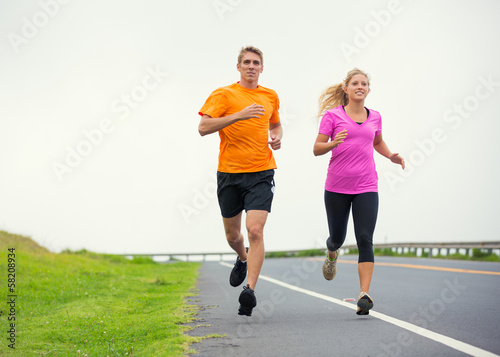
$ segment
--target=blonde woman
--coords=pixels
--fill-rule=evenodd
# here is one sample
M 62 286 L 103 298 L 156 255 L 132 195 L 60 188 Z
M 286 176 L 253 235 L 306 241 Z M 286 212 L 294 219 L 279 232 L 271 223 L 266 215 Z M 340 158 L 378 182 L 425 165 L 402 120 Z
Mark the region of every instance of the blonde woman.
M 354 228 L 359 253 L 358 264 L 358 271 L 360 282 L 360 294 L 357 301 L 357 315 L 367 315 L 374 304 L 369 292 L 374 266 L 373 237 L 378 211 L 378 179 L 373 154 L 373 150 L 395 163 L 405 167 L 404 159 L 397 153 L 392 153 L 382 138 L 381 115 L 376 111 L 365 107 L 364 102 L 370 91 L 369 76 L 364 72 L 356 68 L 349 72 L 344 81 L 325 90 L 320 97 L 318 116 L 322 118 L 313 150 L 315 157 L 332 152 L 329 164 L 325 187 L 325 204 L 330 235 L 326 242 L 328 253 L 322 268 L 325 279 L 332 280 L 336 274 L 336 263 L 339 254 L 338 250 L 343 244 L 345 240 L 349 214 L 352 208 Z

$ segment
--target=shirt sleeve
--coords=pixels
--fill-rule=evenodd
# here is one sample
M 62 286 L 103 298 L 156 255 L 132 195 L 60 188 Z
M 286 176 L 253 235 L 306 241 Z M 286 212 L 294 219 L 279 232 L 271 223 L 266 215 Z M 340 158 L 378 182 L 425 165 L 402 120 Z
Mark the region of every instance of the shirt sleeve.
M 319 129 L 319 133 L 322 134 L 326 135 L 330 137 L 333 135 L 334 127 L 334 119 L 332 114 L 328 111 L 322 117 Z
M 226 112 L 227 108 L 227 100 L 225 92 L 223 88 L 218 88 L 217 90 L 213 91 L 204 104 L 200 110 L 198 114 L 201 116 L 206 114 L 213 118 L 223 117 Z
M 375 136 L 379 136 L 382 132 L 382 120 L 380 115 L 379 118 L 377 125 L 377 128 L 375 132 Z
M 279 110 L 280 104 L 278 95 L 274 91 L 274 110 L 269 120 L 270 123 L 276 123 L 280 122 Z

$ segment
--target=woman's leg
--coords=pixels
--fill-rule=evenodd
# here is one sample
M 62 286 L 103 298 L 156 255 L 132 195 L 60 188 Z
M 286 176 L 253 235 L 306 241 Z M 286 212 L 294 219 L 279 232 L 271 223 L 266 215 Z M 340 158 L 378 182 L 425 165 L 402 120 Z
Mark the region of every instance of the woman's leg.
M 379 201 L 377 192 L 369 192 L 367 193 L 359 194 L 354 197 L 352 205 L 353 220 L 356 238 L 359 252 L 358 267 L 358 271 L 360 282 L 360 288 L 361 292 L 369 292 L 374 266 L 373 241 L 373 235 L 376 223 L 378 212 L 378 205 Z
M 337 251 L 343 244 L 346 237 L 347 227 L 351 205 L 352 195 L 341 194 L 327 191 L 326 190 L 324 198 L 329 230 L 330 235 L 326 242 L 329 252 Z M 329 254 L 330 259 L 334 259 L 336 257 Z
M 322 269 L 323 275 L 326 280 L 333 280 L 337 271 L 336 266 L 338 254 L 338 249 L 344 244 L 346 233 L 349 214 L 351 203 L 352 195 L 346 195 L 325 191 L 325 205 L 327 216 L 330 235 L 326 243 L 328 250 L 328 255 L 323 264 Z

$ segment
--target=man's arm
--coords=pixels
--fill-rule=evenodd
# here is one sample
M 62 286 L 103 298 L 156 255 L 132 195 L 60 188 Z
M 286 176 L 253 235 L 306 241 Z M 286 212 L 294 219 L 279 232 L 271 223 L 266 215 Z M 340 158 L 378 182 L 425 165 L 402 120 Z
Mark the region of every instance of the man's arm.
M 282 127 L 280 122 L 276 123 L 270 123 L 269 125 L 269 129 L 271 141 L 268 142 L 273 150 L 277 150 L 281 148 L 281 141 L 283 134 L 283 132 Z
M 200 120 L 198 129 L 201 136 L 204 136 L 218 131 L 236 122 L 241 120 L 245 120 L 253 118 L 259 118 L 259 116 L 264 115 L 264 108 L 262 105 L 252 104 L 241 111 L 227 116 L 226 117 L 214 118 L 206 114 L 203 114 Z

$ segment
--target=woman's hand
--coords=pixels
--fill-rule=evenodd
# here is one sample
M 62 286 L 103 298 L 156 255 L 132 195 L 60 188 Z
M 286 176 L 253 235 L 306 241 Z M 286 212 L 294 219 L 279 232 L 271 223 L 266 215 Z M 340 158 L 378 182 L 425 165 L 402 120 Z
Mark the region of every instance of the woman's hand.
M 347 136 L 347 130 L 345 129 L 340 132 L 336 134 L 334 139 L 332 142 L 333 148 L 337 147 L 342 143 L 343 143 L 345 139 Z
M 330 137 L 327 135 L 319 133 L 316 140 L 313 148 L 313 152 L 315 156 L 323 155 L 329 152 L 334 148 L 340 145 L 344 140 L 347 136 L 347 130 L 342 130 L 341 132 L 337 133 L 332 141 L 329 141 Z
M 404 171 L 405 166 L 405 162 L 403 158 L 397 153 L 392 153 L 389 158 L 391 161 L 392 162 L 396 164 L 400 164 Z

